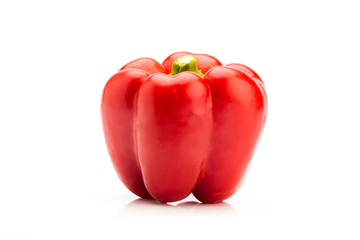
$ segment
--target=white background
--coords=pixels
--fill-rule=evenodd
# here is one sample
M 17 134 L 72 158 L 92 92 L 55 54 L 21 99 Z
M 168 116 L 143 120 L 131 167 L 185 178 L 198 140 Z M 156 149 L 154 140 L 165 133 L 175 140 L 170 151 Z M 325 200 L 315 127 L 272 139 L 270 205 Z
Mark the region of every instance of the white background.
M 360 239 L 360 155 L 359 151 L 360 117 L 360 35 L 359 26 L 360 18 L 358 1 L 225 1 L 155 1 L 0 1 L 0 216 L 0 239 L 252 239 Z M 105 147 L 100 116 L 100 100 L 103 87 L 109 77 L 128 61 L 141 57 L 151 57 L 161 61 L 174 51 L 187 51 L 214 55 L 224 63 L 239 62 L 254 68 L 265 82 L 269 101 L 268 121 L 254 157 L 248 177 L 241 189 L 225 203 L 216 205 L 198 205 L 191 196 L 184 201 L 166 205 L 139 200 L 125 188 L 116 176 Z

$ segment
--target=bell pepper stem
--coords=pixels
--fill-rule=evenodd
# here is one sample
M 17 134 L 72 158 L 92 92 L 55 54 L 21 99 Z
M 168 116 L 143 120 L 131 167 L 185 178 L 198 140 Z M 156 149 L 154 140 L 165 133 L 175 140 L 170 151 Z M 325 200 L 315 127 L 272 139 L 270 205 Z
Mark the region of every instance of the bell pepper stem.
M 189 56 L 184 56 L 177 58 L 174 62 L 172 66 L 172 70 L 171 71 L 170 76 L 173 76 L 178 74 L 182 72 L 189 71 L 193 72 L 201 76 L 201 77 L 205 77 L 204 76 L 201 71 L 201 70 L 198 69 L 196 60 L 193 56 L 187 55 Z

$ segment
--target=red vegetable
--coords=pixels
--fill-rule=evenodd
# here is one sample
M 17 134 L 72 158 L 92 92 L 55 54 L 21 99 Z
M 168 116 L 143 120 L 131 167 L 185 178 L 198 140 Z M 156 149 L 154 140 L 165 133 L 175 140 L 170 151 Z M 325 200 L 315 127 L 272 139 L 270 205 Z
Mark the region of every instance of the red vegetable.
M 140 58 L 127 64 L 111 77 L 104 88 L 101 107 L 104 132 L 109 153 L 118 176 L 130 191 L 143 198 L 153 198 L 162 202 L 170 202 L 185 199 L 191 192 L 200 201 L 210 203 L 220 202 L 234 194 L 244 180 L 246 171 L 265 122 L 267 111 L 267 101 L 263 82 L 255 72 L 244 65 L 238 64 L 221 65 L 220 61 L 209 55 L 180 52 L 171 55 L 161 64 L 150 58 Z

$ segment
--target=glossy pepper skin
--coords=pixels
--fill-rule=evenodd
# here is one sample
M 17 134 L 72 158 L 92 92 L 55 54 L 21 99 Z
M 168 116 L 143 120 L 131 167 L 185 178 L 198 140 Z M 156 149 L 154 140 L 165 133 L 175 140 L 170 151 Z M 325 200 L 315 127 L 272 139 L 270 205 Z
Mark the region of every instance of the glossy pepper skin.
M 115 169 L 119 177 L 130 191 L 142 198 L 153 198 L 162 202 L 170 202 L 182 200 L 192 193 L 200 202 L 211 203 L 220 202 L 232 196 L 241 185 L 246 175 L 247 169 L 265 122 L 267 111 L 267 98 L 263 82 L 253 70 L 242 64 L 229 64 L 224 66 L 215 58 L 209 55 L 178 52 L 167 57 L 162 64 L 150 58 L 141 58 L 128 63 L 109 79 L 103 91 L 101 107 L 103 126 L 107 147 Z M 192 56 L 198 69 L 186 66 L 181 69 L 181 60 L 178 75 L 175 67 L 177 59 L 184 60 L 184 56 Z

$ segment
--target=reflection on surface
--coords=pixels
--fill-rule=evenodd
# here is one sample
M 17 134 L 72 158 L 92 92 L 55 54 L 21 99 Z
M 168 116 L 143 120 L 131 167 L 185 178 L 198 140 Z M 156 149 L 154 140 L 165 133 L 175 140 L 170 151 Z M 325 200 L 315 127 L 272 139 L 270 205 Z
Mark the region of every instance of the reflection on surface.
M 161 203 L 154 200 L 144 199 L 140 198 L 131 202 L 121 209 L 118 214 L 121 215 L 142 215 L 142 216 L 155 214 L 158 215 L 164 214 L 164 215 L 176 213 L 177 214 L 184 214 L 199 215 L 204 216 L 217 214 L 226 215 L 236 215 L 237 213 L 236 209 L 229 204 L 224 202 L 213 204 L 207 204 L 194 201 L 190 201 L 182 202 L 175 204 Z

